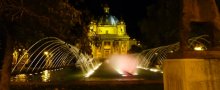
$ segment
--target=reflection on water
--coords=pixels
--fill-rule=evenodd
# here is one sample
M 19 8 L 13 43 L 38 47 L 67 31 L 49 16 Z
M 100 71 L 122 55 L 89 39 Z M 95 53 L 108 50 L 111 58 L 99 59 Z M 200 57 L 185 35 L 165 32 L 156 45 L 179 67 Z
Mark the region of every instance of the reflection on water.
M 145 79 L 150 80 L 162 80 L 163 76 L 162 77 L 162 73 L 158 72 L 153 72 L 149 70 L 140 69 L 136 70 L 138 71 L 138 75 L 130 76 L 126 77 L 122 77 L 122 76 L 117 74 L 117 72 L 113 71 L 106 71 L 109 69 L 98 70 L 93 74 L 94 75 L 88 78 L 85 78 L 80 70 L 78 70 L 71 68 L 59 68 L 61 69 L 47 70 L 46 70 L 36 73 L 18 74 L 11 77 L 11 82 L 22 82 L 26 83 L 33 82 L 64 82 L 76 80 L 81 80 L 85 81 L 96 80 L 100 81 L 101 80 L 112 80 L 121 81 L 126 80 L 124 81 L 135 80 L 141 80 Z M 104 66 L 100 68 L 105 68 Z M 103 74 L 103 73 L 107 73 L 108 74 Z M 104 72 L 105 71 L 107 72 Z M 115 75 L 116 74 L 118 75 Z
M 14 82 L 25 82 L 34 81 L 32 80 L 36 81 L 49 82 L 51 78 L 51 71 L 47 70 L 45 70 L 43 71 L 38 74 L 39 73 L 29 74 L 18 74 L 14 76 L 11 77 L 11 81 Z
M 51 74 L 49 70 L 45 70 L 45 72 L 44 70 L 41 76 L 43 82 L 49 82 L 50 80 L 50 78 Z
M 27 80 L 27 75 L 25 74 L 19 74 L 15 76 L 14 79 L 15 82 L 26 82 Z
M 13 75 L 11 77 L 11 82 L 46 82 L 61 81 L 74 80 L 78 80 L 82 78 L 83 76 L 81 72 L 79 70 L 77 71 L 72 68 L 58 68 L 60 69 L 46 70 L 40 72 L 32 73 L 21 74 Z M 63 77 L 64 76 L 66 77 Z

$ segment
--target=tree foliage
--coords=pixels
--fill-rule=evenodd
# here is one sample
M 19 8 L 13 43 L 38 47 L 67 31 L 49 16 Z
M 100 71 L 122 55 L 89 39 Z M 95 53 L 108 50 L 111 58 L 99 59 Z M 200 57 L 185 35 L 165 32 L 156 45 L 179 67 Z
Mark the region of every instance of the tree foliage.
M 34 43 L 35 41 L 40 39 L 44 37 L 51 36 L 57 37 L 61 39 L 66 41 L 71 44 L 78 43 L 76 39 L 85 39 L 88 37 L 85 37 L 87 32 L 84 24 L 81 19 L 83 18 L 81 11 L 77 10 L 66 1 L 64 0 L 52 0 L 54 1 L 48 0 L 2 0 L 5 2 L 2 2 L 1 7 L 2 5 L 1 12 L 1 17 L 4 17 L 4 21 L 7 21 L 8 26 L 12 27 L 14 29 L 6 29 L 11 31 L 13 37 L 16 38 L 16 42 L 24 44 L 25 43 L 29 43 L 26 47 L 29 45 Z
M 146 12 L 145 17 L 139 24 L 142 35 L 141 35 L 143 39 L 142 39 L 143 44 L 147 46 L 147 48 L 157 47 L 159 46 L 171 44 L 177 42 L 179 39 L 179 35 L 181 16 L 181 0 L 175 0 L 177 1 L 169 0 L 158 0 L 157 2 L 153 4 L 146 7 Z
M 10 68 L 12 61 L 12 56 L 13 48 L 27 48 L 38 40 L 44 37 L 57 37 L 71 44 L 74 44 L 79 43 L 81 46 L 81 48 L 87 48 L 82 50 L 82 51 L 86 52 L 90 52 L 89 43 L 87 36 L 87 32 L 86 23 L 82 22 L 82 19 L 86 16 L 83 16 L 83 13 L 75 8 L 69 4 L 67 0 L 0 0 L 0 27 L 1 33 L 5 34 L 4 35 L 1 39 L 4 45 L 2 45 L 4 50 L 3 63 L 3 67 L 2 71 L 1 78 L 2 79 L 0 85 L 1 89 L 5 89 L 7 90 L 9 85 L 10 79 Z
M 143 51 L 143 50 L 140 46 L 134 45 L 132 45 L 130 49 L 129 48 L 128 53 L 139 53 Z

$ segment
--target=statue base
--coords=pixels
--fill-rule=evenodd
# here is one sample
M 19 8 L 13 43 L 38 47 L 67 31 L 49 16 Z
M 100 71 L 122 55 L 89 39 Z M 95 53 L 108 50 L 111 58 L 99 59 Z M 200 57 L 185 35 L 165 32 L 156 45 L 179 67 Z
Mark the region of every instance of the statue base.
M 163 65 L 164 79 L 164 90 L 220 90 L 220 68 L 219 70 L 220 64 L 220 51 L 188 51 L 180 53 L 179 53 L 172 55 L 168 55 L 168 59 L 165 60 Z

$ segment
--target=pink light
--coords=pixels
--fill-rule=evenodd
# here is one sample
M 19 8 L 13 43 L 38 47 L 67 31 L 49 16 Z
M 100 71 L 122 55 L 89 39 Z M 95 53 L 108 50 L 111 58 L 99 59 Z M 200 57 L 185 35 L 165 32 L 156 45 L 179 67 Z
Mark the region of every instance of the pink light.
M 136 58 L 134 56 L 130 55 L 113 55 L 109 60 L 108 62 L 112 65 L 112 67 L 116 69 L 118 71 L 120 71 L 120 73 L 124 73 L 123 74 L 128 76 L 136 74 L 136 68 L 138 63 Z

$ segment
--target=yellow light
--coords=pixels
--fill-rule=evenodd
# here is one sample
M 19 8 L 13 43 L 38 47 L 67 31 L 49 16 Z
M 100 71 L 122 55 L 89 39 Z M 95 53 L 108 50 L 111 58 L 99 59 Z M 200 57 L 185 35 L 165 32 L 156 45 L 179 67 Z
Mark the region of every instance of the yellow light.
M 96 70 L 103 64 L 101 63 L 99 64 L 95 67 L 95 68 L 90 70 L 85 76 L 86 77 L 90 77 L 95 71 Z
M 137 68 L 147 70 L 150 68 L 146 68 L 139 66 L 135 67 Z
M 84 76 L 87 77 L 91 76 L 94 72 L 94 70 L 91 70 Z
M 121 72 L 121 70 L 116 68 L 115 70 L 120 74 L 124 74 L 122 70 Z
M 198 46 L 194 47 L 194 50 L 197 51 L 201 51 L 205 50 L 201 47 L 203 46 Z
M 26 82 L 27 80 L 27 76 L 24 74 L 18 74 L 17 76 L 16 74 L 15 81 L 23 82 Z
M 154 72 L 158 72 L 160 70 L 153 68 L 151 68 L 150 71 Z
M 132 75 L 138 75 L 138 73 L 136 72 Z
M 170 53 L 171 53 L 175 52 L 171 50 Z
M 46 51 L 43 53 L 46 55 L 48 55 L 48 52 Z
M 47 70 L 43 71 L 43 74 L 41 75 L 43 83 L 44 82 L 48 82 L 50 79 L 50 72 Z
M 100 66 L 102 63 L 98 64 L 94 69 L 95 70 L 97 70 Z

